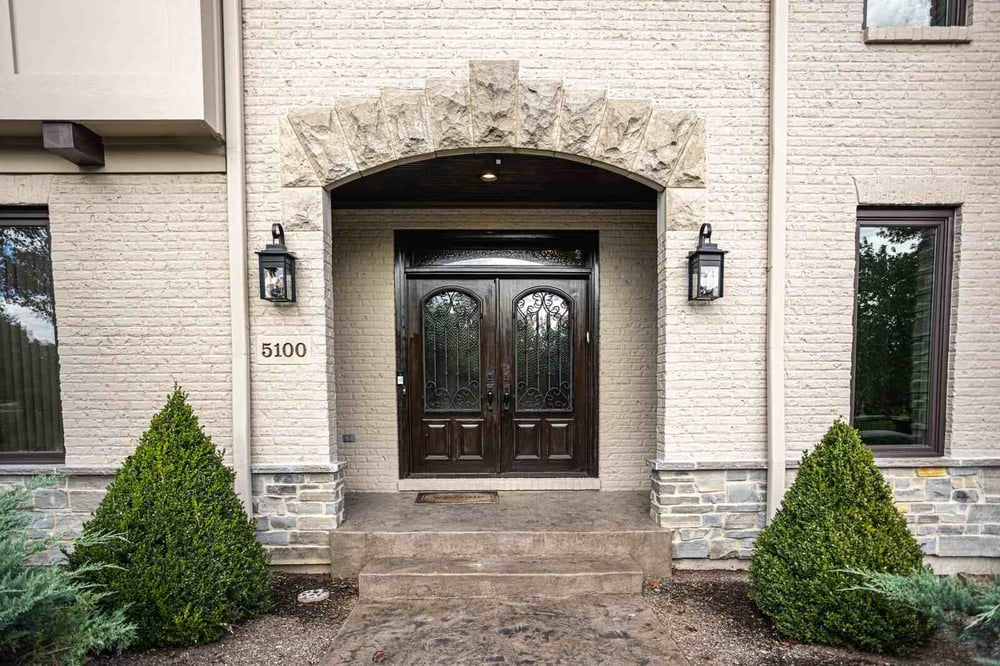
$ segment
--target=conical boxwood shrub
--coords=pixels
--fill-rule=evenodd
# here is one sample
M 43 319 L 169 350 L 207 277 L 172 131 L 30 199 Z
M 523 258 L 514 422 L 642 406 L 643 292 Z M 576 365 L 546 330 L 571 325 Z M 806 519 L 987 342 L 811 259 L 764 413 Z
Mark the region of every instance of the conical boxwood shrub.
M 269 569 L 267 556 L 254 537 L 254 528 L 233 488 L 234 473 L 222 464 L 222 455 L 203 431 L 183 392 L 176 385 L 164 408 L 152 420 L 133 455 L 125 460 L 91 521 L 84 525 L 84 533 L 116 533 L 125 538 L 95 545 L 81 545 L 68 557 L 73 568 L 96 563 L 115 565 L 93 572 L 94 582 L 106 585 L 116 603 L 128 603 L 127 616 L 137 627 L 139 647 L 201 643 L 217 639 L 230 623 L 253 616 L 269 606 Z
M 800 641 L 837 645 L 846 643 L 874 652 L 905 653 L 925 642 L 934 628 L 926 616 L 870 591 L 856 589 L 858 578 L 844 569 L 855 569 L 904 574 L 922 568 L 922 552 L 893 501 L 893 494 L 856 430 L 838 419 L 813 451 L 804 455 L 797 478 L 787 492 L 780 510 L 758 537 L 749 574 L 751 583 L 750 597 L 762 611 L 772 619 L 780 633 Z

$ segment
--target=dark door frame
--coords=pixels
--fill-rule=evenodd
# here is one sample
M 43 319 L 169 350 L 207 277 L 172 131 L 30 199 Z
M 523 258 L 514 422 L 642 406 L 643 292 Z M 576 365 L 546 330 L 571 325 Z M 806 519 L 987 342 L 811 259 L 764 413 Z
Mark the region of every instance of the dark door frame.
M 406 281 L 408 276 L 431 277 L 537 277 L 588 278 L 588 329 L 590 333 L 587 361 L 591 372 L 585 397 L 587 403 L 587 471 L 583 473 L 560 473 L 555 476 L 599 477 L 599 309 L 600 305 L 599 254 L 599 231 L 475 231 L 425 231 L 395 230 L 394 235 L 395 255 L 394 276 L 396 335 L 396 357 L 397 453 L 400 479 L 411 478 L 410 433 L 411 428 L 408 390 L 408 325 L 406 318 Z M 418 249 L 443 247 L 472 249 L 488 247 L 525 248 L 583 248 L 585 260 L 582 266 L 541 265 L 537 266 L 503 265 L 482 267 L 468 266 L 413 266 L 413 252 Z M 542 474 L 508 473 L 503 477 L 525 477 L 554 476 Z M 419 476 L 475 477 L 486 478 L 481 475 L 434 475 Z

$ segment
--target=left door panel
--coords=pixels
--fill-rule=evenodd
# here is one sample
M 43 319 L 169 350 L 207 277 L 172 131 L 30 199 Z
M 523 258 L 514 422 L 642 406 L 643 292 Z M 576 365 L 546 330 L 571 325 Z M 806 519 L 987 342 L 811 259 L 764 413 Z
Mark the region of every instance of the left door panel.
M 498 472 L 499 430 L 493 407 L 496 402 L 496 287 L 493 279 L 411 279 L 406 281 L 406 338 L 408 349 L 407 405 L 410 416 L 410 463 L 413 474 L 481 474 Z

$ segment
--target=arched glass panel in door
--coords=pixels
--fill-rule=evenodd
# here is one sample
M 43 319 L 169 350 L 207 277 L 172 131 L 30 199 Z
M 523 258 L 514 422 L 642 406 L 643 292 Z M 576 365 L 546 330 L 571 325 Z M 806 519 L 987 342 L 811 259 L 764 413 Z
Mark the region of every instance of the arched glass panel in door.
M 423 338 L 424 404 L 427 411 L 481 411 L 481 383 L 480 341 L 481 307 L 477 298 L 461 290 L 449 290 L 436 293 L 426 298 L 423 304 Z
M 514 310 L 514 338 L 516 409 L 522 411 L 572 410 L 573 405 L 573 346 L 571 322 L 571 305 L 561 294 L 540 290 L 517 297 Z

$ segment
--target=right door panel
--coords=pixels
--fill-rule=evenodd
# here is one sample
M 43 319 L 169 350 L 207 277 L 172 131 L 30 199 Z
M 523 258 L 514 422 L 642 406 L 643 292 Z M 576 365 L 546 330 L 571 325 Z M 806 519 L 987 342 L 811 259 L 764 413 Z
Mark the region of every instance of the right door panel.
M 587 460 L 589 364 L 588 359 L 588 279 L 517 278 L 499 280 L 501 378 L 503 395 L 501 402 L 501 472 L 552 474 L 586 471 Z

